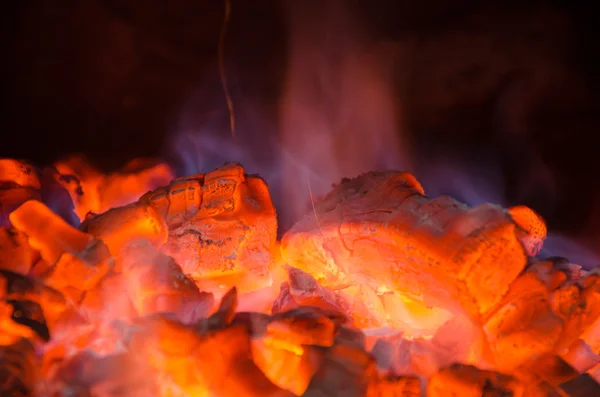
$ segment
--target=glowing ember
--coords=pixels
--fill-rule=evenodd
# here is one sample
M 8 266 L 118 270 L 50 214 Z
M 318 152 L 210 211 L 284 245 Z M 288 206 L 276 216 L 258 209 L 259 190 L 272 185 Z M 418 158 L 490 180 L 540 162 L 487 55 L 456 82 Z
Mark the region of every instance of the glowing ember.
M 599 395 L 600 365 L 600 276 L 562 260 L 537 258 L 547 232 L 544 222 L 528 207 L 507 209 L 489 204 L 471 208 L 448 197 L 428 198 L 412 174 L 393 172 L 373 172 L 342 181 L 277 243 L 277 218 L 266 183 L 257 176 L 247 175 L 240 164 L 227 164 L 211 172 L 175 179 L 168 165 L 134 160 L 122 172 L 104 176 L 79 158 L 72 158 L 45 172 L 17 160 L 0 160 L 0 396 L 155 396 L 160 397 L 239 396 L 526 396 L 571 395 L 573 389 Z M 70 224 L 69 210 L 53 211 L 42 192 L 46 184 L 72 200 L 72 209 L 83 223 L 78 228 Z

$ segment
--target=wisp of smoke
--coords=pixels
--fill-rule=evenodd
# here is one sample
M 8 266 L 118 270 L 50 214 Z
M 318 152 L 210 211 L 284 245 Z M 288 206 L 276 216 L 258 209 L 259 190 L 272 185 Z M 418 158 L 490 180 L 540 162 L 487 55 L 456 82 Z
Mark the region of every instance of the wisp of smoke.
M 386 70 L 388 55 L 371 51 L 373 44 L 366 31 L 361 31 L 359 22 L 346 1 L 328 1 L 315 6 L 309 2 L 287 2 L 290 29 L 288 71 L 281 107 L 280 133 L 283 152 L 282 167 L 284 178 L 289 184 L 284 191 L 285 201 L 296 218 L 306 212 L 309 187 L 316 196 L 324 194 L 343 177 L 352 177 L 373 169 L 409 169 L 410 160 L 404 151 L 398 130 L 400 107 L 394 94 L 391 70 Z

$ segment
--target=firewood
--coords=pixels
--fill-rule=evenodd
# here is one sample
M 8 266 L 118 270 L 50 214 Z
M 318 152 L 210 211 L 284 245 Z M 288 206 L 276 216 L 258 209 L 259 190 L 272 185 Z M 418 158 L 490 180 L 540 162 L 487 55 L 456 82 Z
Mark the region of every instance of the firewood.
M 173 172 L 167 164 L 145 159 L 136 159 L 127 164 L 120 171 L 109 174 L 103 174 L 79 156 L 74 156 L 55 163 L 55 166 L 63 178 L 63 186 L 68 190 L 75 205 L 75 211 L 82 222 L 88 213 L 102 213 L 112 208 L 126 205 L 137 200 L 148 191 L 167 184 L 174 178 Z M 64 180 L 65 176 L 69 179 L 68 183 Z
M 550 292 L 560 287 L 566 283 L 573 284 L 565 271 L 563 271 L 563 267 L 559 265 L 552 260 L 545 259 L 539 260 L 535 259 L 530 262 L 525 271 L 535 272 L 540 281 L 542 281 Z
M 56 263 L 52 266 L 43 274 L 42 279 L 47 285 L 60 291 L 74 302 L 78 302 L 83 292 L 91 290 L 111 271 L 114 266 L 114 262 L 111 257 L 105 244 L 98 240 L 93 240 L 87 248 L 77 256 L 67 252 L 64 252 Z
M 64 251 L 76 255 L 84 251 L 92 243 L 93 239 L 90 235 L 76 229 L 68 224 L 41 202 L 34 200 L 30 200 L 25 202 L 9 215 L 9 219 L 16 229 L 26 234 L 29 238 L 29 244 L 34 248 L 40 251 L 41 257 L 50 263 L 56 262 Z
M 108 247 L 113 256 L 117 256 L 122 249 L 133 242 L 141 240 L 146 240 L 158 247 L 162 245 L 166 242 L 168 235 L 168 228 L 162 216 L 152 207 L 143 203 L 137 202 L 125 206 L 112 209 L 102 214 L 91 217 L 81 224 L 80 230 L 91 235 L 105 243 Z
M 269 396 L 411 396 L 428 395 L 519 396 L 574 395 L 573 386 L 595 391 L 594 377 L 600 378 L 600 276 L 559 258 L 536 259 L 547 229 L 541 218 L 527 207 L 504 208 L 488 204 L 471 208 L 445 196 L 430 200 L 412 174 L 375 171 L 341 183 L 285 235 L 277 257 L 276 216 L 265 181 L 246 173 L 240 164 L 228 164 L 213 171 L 172 180 L 166 187 L 155 188 L 155 175 L 165 186 L 171 178 L 167 166 L 138 163 L 108 177 L 76 161 L 42 174 L 22 162 L 0 160 L 0 211 L 11 211 L 7 225 L 0 230 L 0 375 L 7 374 L 12 393 L 31 392 L 16 381 L 22 368 L 2 363 L 2 353 L 14 362 L 14 348 L 24 339 L 44 354 L 39 371 L 57 397 L 70 395 Z M 77 229 L 45 203 L 44 178 L 50 177 L 70 192 L 83 224 Z M 273 305 L 253 306 L 249 299 L 263 294 Z M 216 295 L 220 304 L 213 308 Z
M 244 169 L 238 164 L 229 164 L 206 174 L 199 174 L 175 180 L 168 186 L 145 194 L 138 202 L 114 209 L 85 221 L 80 228 L 106 243 L 114 254 L 133 241 L 146 238 L 177 262 L 186 274 L 191 274 L 194 278 L 249 277 L 256 280 L 249 288 L 256 288 L 270 281 L 269 270 L 272 264 L 275 245 L 277 224 L 275 211 L 265 182 L 258 177 L 244 174 Z
M 287 266 L 287 270 L 289 281 L 282 283 L 279 295 L 273 302 L 272 313 L 284 312 L 300 306 L 313 306 L 336 311 L 348 317 L 347 323 L 351 323 L 360 328 L 376 328 L 390 326 L 404 330 L 405 334 L 412 336 L 419 336 L 424 333 L 429 334 L 451 318 L 451 314 L 439 308 L 422 308 L 422 314 L 419 318 L 418 326 L 414 329 L 410 326 L 410 318 L 418 315 L 417 310 L 411 310 L 411 301 L 402 295 L 389 291 L 380 295 L 367 286 L 351 286 L 338 291 L 334 291 L 319 284 L 313 276 L 299 269 Z M 427 323 L 431 323 L 431 327 L 427 328 Z M 411 315 L 407 315 L 407 311 L 411 311 Z
M 35 189 L 40 189 L 41 185 L 35 168 L 27 162 L 13 159 L 0 159 L 0 184 L 11 183 L 24 187 L 29 187 Z
M 314 346 L 291 346 L 288 344 L 279 344 L 277 340 L 267 339 L 252 339 L 252 354 L 253 360 L 258 367 L 273 384 L 298 396 L 303 395 L 306 391 L 311 380 L 322 363 L 325 355 L 324 349 L 318 348 Z
M 10 323 L 14 328 L 14 323 L 22 325 L 37 333 L 43 339 L 48 339 L 52 334 L 53 329 L 70 309 L 64 297 L 60 292 L 45 285 L 40 281 L 33 278 L 9 271 L 0 270 L 0 299 L 3 309 L 0 319 L 6 326 L 6 321 L 12 318 Z M 2 336 L 19 335 L 26 337 L 31 337 L 31 332 L 24 330 L 23 327 L 15 328 L 15 333 L 11 332 L 12 327 L 5 327 L 6 333 Z M 5 309 L 10 306 L 10 311 Z
M 571 346 L 589 330 L 600 320 L 600 277 L 596 275 L 579 278 L 575 281 L 567 281 L 569 276 L 557 268 L 553 268 L 546 262 L 538 262 L 529 267 L 524 273 L 515 280 L 496 311 L 489 316 L 484 328 L 495 354 L 495 363 L 499 368 L 509 371 L 526 362 L 529 357 L 553 352 L 566 354 Z
M 553 291 L 550 296 L 553 312 L 563 320 L 564 325 L 564 329 L 560 339 L 557 344 L 556 349 L 561 351 L 570 346 L 595 320 L 600 318 L 600 288 L 588 287 L 587 291 L 575 284 L 566 284 Z M 592 289 L 596 289 L 596 297 L 589 296 Z
M 596 352 L 600 352 L 600 315 L 598 312 L 600 309 L 600 275 L 596 274 L 593 274 L 577 281 L 581 289 L 581 296 L 582 298 L 579 304 L 583 307 L 581 325 L 582 323 L 583 332 L 581 336 Z
M 500 370 L 511 371 L 526 361 L 529 357 L 552 351 L 559 340 L 564 329 L 563 320 L 552 311 L 548 288 L 538 274 L 533 271 L 527 271 L 513 282 L 499 309 L 493 313 L 483 327 L 494 353 L 495 363 Z
M 305 309 L 301 311 L 292 311 L 273 316 L 260 334 L 253 333 L 252 348 L 253 360 L 271 382 L 281 388 L 290 391 L 299 396 L 305 392 L 313 376 L 322 363 L 325 354 L 323 347 L 331 346 L 334 340 L 335 326 L 334 321 L 318 310 L 309 310 Z
M 113 266 L 108 248 L 104 243 L 81 231 L 71 226 L 42 203 L 38 201 L 28 201 L 10 214 L 10 218 L 16 229 L 27 236 L 29 245 L 39 251 L 41 258 L 48 264 L 48 268 L 40 275 L 46 284 L 60 291 L 72 300 L 77 301 L 83 292 L 90 289 L 102 279 Z
M 245 174 L 240 164 L 228 164 L 203 176 L 199 188 L 200 200 L 197 204 L 197 211 L 194 206 L 190 207 L 184 196 L 190 192 L 191 180 L 182 180 L 171 187 L 171 205 L 165 215 L 170 226 L 169 240 L 164 248 L 165 252 L 175 258 L 185 271 L 199 278 L 218 278 L 240 274 L 256 279 L 256 287 L 270 281 L 269 270 L 272 265 L 276 239 L 277 224 L 275 210 L 266 184 L 260 177 Z M 162 205 L 157 195 L 151 195 L 150 200 L 155 206 Z M 187 190 L 181 190 L 187 185 Z M 187 219 L 183 218 L 187 212 Z
M 175 320 L 162 316 L 155 316 L 136 323 L 142 328 L 131 335 L 130 348 L 134 353 L 143 357 L 157 370 L 164 372 L 185 392 L 189 395 L 231 395 L 243 397 L 259 396 L 292 397 L 292 393 L 283 390 L 269 381 L 252 360 L 249 329 L 240 323 L 202 333 Z
M 327 316 L 327 312 L 321 310 L 305 307 L 307 308 L 298 308 L 273 316 L 267 327 L 265 337 L 270 339 L 280 341 L 277 343 L 286 343 L 298 346 L 303 345 L 312 345 L 326 347 L 332 346 L 338 325 L 334 319 Z
M 393 336 L 388 340 L 382 338 L 377 341 L 371 352 L 380 368 L 384 370 L 406 375 L 427 377 L 431 376 L 445 366 L 454 361 L 452 354 L 427 340 L 421 338 L 409 339 L 401 338 L 397 336 Z
M 373 360 L 364 349 L 364 342 L 359 331 L 342 327 L 339 322 L 342 318 L 337 313 L 311 307 L 303 307 L 273 316 L 245 313 L 231 315 L 235 308 L 236 292 L 233 288 L 224 298 L 214 315 L 195 324 L 185 325 L 169 316 L 153 316 L 135 321 L 130 344 L 132 350 L 147 360 L 158 365 L 155 369 L 169 374 L 170 378 L 189 394 L 211 392 L 217 395 L 226 395 L 234 391 L 243 395 L 293 395 L 310 395 L 325 387 L 340 367 L 348 380 L 361 379 L 359 390 L 366 391 L 369 375 L 373 370 Z M 228 373 L 229 382 L 222 382 L 221 377 Z M 312 392 L 308 385 L 314 383 Z
M 348 337 L 352 335 L 352 332 L 341 332 L 337 336 L 333 345 L 327 350 L 322 364 L 313 377 L 304 395 L 310 397 L 364 396 L 367 392 L 369 380 L 374 375 L 376 370 L 375 361 L 353 337 Z
M 193 322 L 206 316 L 212 308 L 213 302 L 213 294 L 201 292 L 191 279 L 184 274 L 180 266 L 173 260 L 147 242 L 142 242 L 129 245 L 120 251 L 116 261 L 125 281 L 124 285 L 131 301 L 140 316 L 161 312 L 172 312 L 185 322 Z
M 34 264 L 39 258 L 39 253 L 29 245 L 27 236 L 23 233 L 13 228 L 8 228 L 0 227 L 0 269 L 16 272 L 22 274 L 28 274 Z
M 438 307 L 453 311 L 463 311 L 479 320 L 497 305 L 526 264 L 527 255 L 540 244 L 523 241 L 530 236 L 536 241 L 543 240 L 545 229 L 540 218 L 528 209 L 520 208 L 516 213 L 518 220 L 514 220 L 509 211 L 489 204 L 471 208 L 445 196 L 434 199 L 425 198 L 422 187 L 411 174 L 391 172 L 371 172 L 350 180 L 346 179 L 324 198 L 315 204 L 315 211 L 308 214 L 283 236 L 281 247 L 282 257 L 288 264 L 308 272 L 324 285 L 338 290 L 353 285 L 366 285 L 379 292 L 391 290 L 402 294 L 425 307 Z
M 7 216 L 27 200 L 38 200 L 49 204 L 58 215 L 70 221 L 75 220 L 70 195 L 64 186 L 67 186 L 67 178 L 50 168 L 41 170 L 27 163 L 18 160 L 0 159 L 0 226 L 11 226 Z
M 12 226 L 9 219 L 9 214 L 19 207 L 20 205 L 29 200 L 40 200 L 41 197 L 39 192 L 30 187 L 25 187 L 12 185 L 6 186 L 7 185 L 0 187 L 0 226 L 8 227 Z

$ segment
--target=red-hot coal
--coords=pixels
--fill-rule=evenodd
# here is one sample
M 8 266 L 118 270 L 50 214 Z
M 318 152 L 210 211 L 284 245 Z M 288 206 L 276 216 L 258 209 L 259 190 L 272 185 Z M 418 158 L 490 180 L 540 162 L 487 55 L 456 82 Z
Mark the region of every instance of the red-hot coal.
M 531 209 L 521 206 L 506 209 L 493 204 L 470 207 L 446 196 L 426 197 L 426 190 L 412 174 L 396 171 L 374 171 L 340 181 L 326 196 L 315 199 L 313 208 L 278 240 L 277 219 L 267 182 L 258 175 L 248 175 L 241 164 L 230 163 L 209 172 L 175 179 L 168 164 L 135 160 L 119 173 L 106 175 L 88 166 L 82 158 L 71 158 L 43 170 L 18 160 L 0 159 L 0 212 L 4 223 L 0 231 L 0 389 L 2 396 L 169 396 L 528 396 L 599 395 L 600 385 L 600 275 L 563 259 L 538 257 L 546 235 L 545 222 Z M 71 214 L 53 211 L 39 192 L 48 184 L 70 199 Z M 73 214 L 81 224 L 72 224 Z

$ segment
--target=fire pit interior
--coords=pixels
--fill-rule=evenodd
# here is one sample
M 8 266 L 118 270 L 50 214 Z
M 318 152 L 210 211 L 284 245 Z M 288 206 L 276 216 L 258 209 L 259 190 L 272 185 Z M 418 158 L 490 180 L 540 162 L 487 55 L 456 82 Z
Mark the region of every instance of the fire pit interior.
M 214 7 L 215 47 L 216 101 L 220 101 L 219 128 L 196 136 L 203 150 L 190 162 L 131 154 L 108 141 L 92 156 L 56 152 L 57 159 L 8 151 L 0 153 L 0 395 L 20 397 L 294 397 L 343 397 L 600 396 L 600 275 L 597 268 L 546 253 L 552 226 L 534 206 L 497 196 L 476 200 L 444 194 L 444 179 L 461 188 L 452 158 L 424 153 L 429 139 L 400 139 L 398 105 L 388 91 L 388 75 L 397 70 L 381 61 L 390 52 L 428 68 L 432 82 L 417 73 L 397 84 L 415 84 L 436 94 L 435 101 L 414 93 L 407 109 L 414 111 L 411 127 L 428 118 L 429 129 L 447 122 L 454 128 L 461 124 L 440 109 L 457 101 L 432 81 L 444 74 L 429 63 L 451 58 L 438 47 L 453 46 L 453 39 L 484 47 L 486 39 L 465 39 L 448 33 L 417 48 L 412 36 L 400 48 L 385 43 L 376 49 L 365 35 L 331 38 L 327 27 L 358 23 L 356 16 L 335 0 L 336 7 L 283 5 L 291 22 L 286 82 L 278 110 L 277 144 L 270 145 L 268 134 L 246 135 L 257 113 L 241 96 L 223 63 L 223 42 L 234 14 L 254 9 L 230 0 Z M 511 132 L 518 135 L 524 100 L 538 101 L 547 92 L 541 89 L 527 99 L 520 84 L 543 84 L 569 74 L 557 60 L 538 80 L 505 85 L 494 106 Z M 114 31 L 150 20 L 152 4 L 145 13 L 131 2 L 93 1 L 72 15 L 119 15 Z M 542 28 L 561 25 L 561 16 L 545 8 L 527 13 L 540 17 Z M 177 142 L 171 151 L 189 159 L 190 142 L 181 144 L 181 133 L 165 138 Z M 128 157 L 126 164 L 101 167 L 89 157 Z M 523 17 L 507 18 L 528 32 L 537 30 Z M 541 49 L 531 62 L 542 65 L 555 56 Z M 27 17 L 34 21 L 49 10 L 36 3 Z M 531 151 L 528 166 L 543 164 L 541 151 Z M 407 6 L 401 10 L 423 21 L 421 8 Z M 436 144 L 450 153 L 459 146 L 442 140 Z M 478 102 L 481 98 L 475 89 L 460 100 Z M 278 155 L 276 162 L 255 160 L 267 152 Z M 383 27 L 390 20 L 366 7 Z M 544 187 L 542 177 L 520 183 Z M 517 156 L 529 141 L 517 137 L 522 144 L 511 152 Z M 182 115 L 177 125 L 195 124 Z M 319 89 L 310 86 L 322 71 Z M 315 21 L 314 30 L 306 30 L 306 21 Z M 512 73 L 508 64 L 500 74 Z M 247 155 L 258 147 L 262 154 Z

